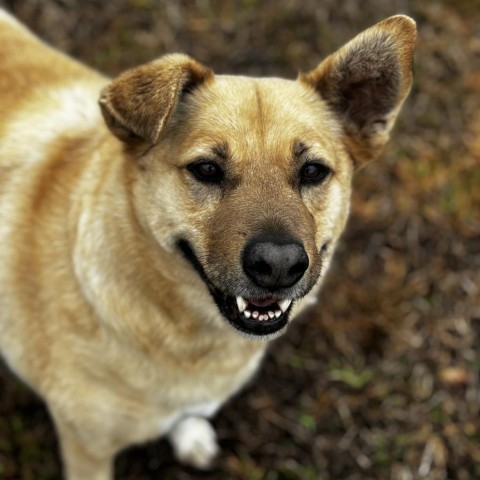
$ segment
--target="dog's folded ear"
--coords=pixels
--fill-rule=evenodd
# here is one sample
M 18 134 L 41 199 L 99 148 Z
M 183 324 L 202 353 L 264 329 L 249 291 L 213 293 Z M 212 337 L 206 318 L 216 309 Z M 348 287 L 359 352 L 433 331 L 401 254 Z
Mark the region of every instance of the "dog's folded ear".
M 186 55 L 180 54 L 171 54 L 141 66 L 127 71 L 116 78 L 102 90 L 99 102 L 105 121 L 112 132 L 120 139 L 129 144 L 147 143 L 152 145 L 157 143 L 170 117 L 184 94 L 214 77 L 212 71 Z
M 313 87 L 341 119 L 346 136 L 347 147 L 356 165 L 360 165 L 378 155 L 385 144 L 400 108 L 412 85 L 412 75 L 413 53 L 416 36 L 415 22 L 407 16 L 399 15 L 389 18 L 364 31 L 336 52 L 328 57 L 313 71 L 299 75 L 299 80 Z

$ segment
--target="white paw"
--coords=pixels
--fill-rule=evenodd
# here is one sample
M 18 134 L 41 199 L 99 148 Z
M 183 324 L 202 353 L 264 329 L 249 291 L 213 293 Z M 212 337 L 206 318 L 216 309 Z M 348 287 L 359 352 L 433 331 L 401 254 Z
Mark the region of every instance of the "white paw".
M 207 469 L 211 467 L 213 461 L 219 452 L 219 447 L 216 440 L 216 435 L 214 429 L 206 419 L 199 417 L 187 417 L 175 425 L 169 434 L 169 438 L 172 444 L 177 459 L 184 463 L 191 465 L 199 469 Z

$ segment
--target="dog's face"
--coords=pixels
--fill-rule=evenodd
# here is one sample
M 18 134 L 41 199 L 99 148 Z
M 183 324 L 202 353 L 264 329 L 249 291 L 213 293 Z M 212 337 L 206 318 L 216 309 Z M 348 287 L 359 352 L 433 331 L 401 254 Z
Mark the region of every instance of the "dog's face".
M 304 296 L 317 282 L 345 223 L 349 204 L 350 182 L 353 168 L 343 145 L 340 124 L 328 111 L 313 89 L 299 82 L 283 80 L 217 77 L 212 81 L 187 95 L 166 130 L 164 139 L 148 153 L 149 184 L 141 190 L 152 196 L 143 203 L 156 206 L 158 213 L 149 219 L 151 229 L 162 243 L 176 242 L 205 280 L 221 312 L 236 327 L 244 333 L 263 335 L 275 333 L 286 325 L 292 302 Z M 174 213 L 167 217 L 173 226 L 167 233 L 159 223 L 165 221 L 165 211 Z
M 139 219 L 161 248 L 180 252 L 203 279 L 223 316 L 236 328 L 245 334 L 270 337 L 282 331 L 287 324 L 292 305 L 317 285 L 326 269 L 348 215 L 352 173 L 356 166 L 375 156 L 385 143 L 397 113 L 411 85 L 411 65 L 415 31 L 413 22 L 405 17 L 393 17 L 370 29 L 323 62 L 318 68 L 295 81 L 218 76 L 185 55 L 172 55 L 125 73 L 106 88 L 101 99 L 102 111 L 109 127 L 123 141 L 136 166 L 132 189 Z

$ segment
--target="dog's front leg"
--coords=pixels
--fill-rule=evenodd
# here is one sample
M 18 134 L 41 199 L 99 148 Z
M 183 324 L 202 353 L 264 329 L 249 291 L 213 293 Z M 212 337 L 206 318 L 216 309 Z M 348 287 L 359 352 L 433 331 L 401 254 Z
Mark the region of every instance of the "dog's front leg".
M 75 430 L 62 420 L 54 416 L 57 432 L 59 437 L 63 463 L 65 480 L 113 480 L 113 455 L 105 454 L 100 451 L 95 451 L 91 445 L 86 445 Z
M 191 465 L 199 469 L 207 469 L 211 467 L 213 462 L 220 450 L 216 439 L 216 434 L 212 426 L 206 418 L 195 416 L 188 416 L 178 422 L 169 433 L 169 438 L 173 447 L 177 459 L 184 463 Z

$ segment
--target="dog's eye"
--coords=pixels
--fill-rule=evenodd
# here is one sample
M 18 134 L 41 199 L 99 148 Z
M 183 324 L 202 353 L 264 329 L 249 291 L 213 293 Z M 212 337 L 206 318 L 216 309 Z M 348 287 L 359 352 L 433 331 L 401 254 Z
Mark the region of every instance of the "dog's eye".
M 327 166 L 321 163 L 315 162 L 309 162 L 302 166 L 300 173 L 300 184 L 319 184 L 323 182 L 327 178 L 331 172 L 331 169 Z
M 219 165 L 214 162 L 210 161 L 199 161 L 188 165 L 188 169 L 194 176 L 198 180 L 205 183 L 221 183 L 225 175 Z

